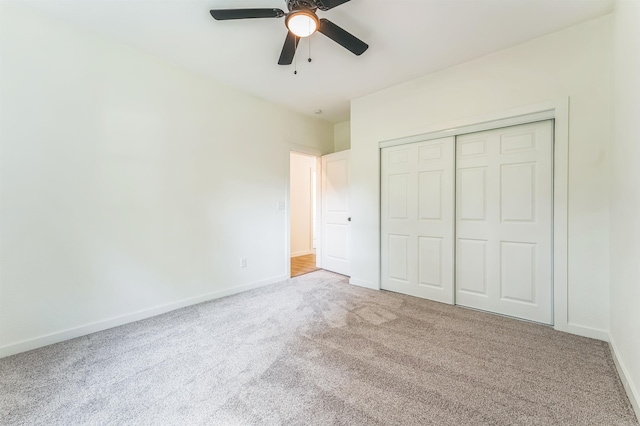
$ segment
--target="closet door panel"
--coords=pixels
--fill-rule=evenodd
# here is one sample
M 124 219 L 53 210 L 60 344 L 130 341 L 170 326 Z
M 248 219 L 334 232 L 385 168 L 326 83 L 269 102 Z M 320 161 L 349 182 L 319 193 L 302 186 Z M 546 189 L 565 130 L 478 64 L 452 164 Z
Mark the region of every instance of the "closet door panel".
M 453 303 L 454 247 L 454 138 L 444 138 L 383 149 L 381 155 L 381 258 L 382 288 L 388 290 L 447 303 Z
M 545 121 L 461 136 L 457 137 L 456 170 L 457 177 L 456 190 L 457 205 L 456 222 L 456 304 L 552 325 L 552 177 L 553 121 Z

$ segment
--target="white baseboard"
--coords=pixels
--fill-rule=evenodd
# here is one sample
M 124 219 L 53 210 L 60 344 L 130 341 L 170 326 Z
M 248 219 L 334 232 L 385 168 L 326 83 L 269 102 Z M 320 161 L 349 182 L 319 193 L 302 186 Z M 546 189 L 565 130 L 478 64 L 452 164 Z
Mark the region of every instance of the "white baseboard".
M 568 324 L 560 325 L 553 326 L 555 330 L 564 332 L 607 342 L 609 341 L 609 331 L 607 330 L 598 329 L 589 327 L 572 324 Z
M 372 283 L 365 281 L 352 278 L 349 279 L 349 284 L 355 285 L 361 287 L 377 290 L 380 290 L 378 289 L 380 288 Z
M 29 339 L 6 345 L 0 347 L 0 358 L 35 349 L 93 333 L 155 316 L 185 307 L 254 289 L 290 279 L 287 275 L 281 275 L 272 278 L 238 286 L 167 304 L 96 322 Z
M 315 250 L 305 250 L 307 251 L 292 252 L 290 255 L 291 258 L 295 257 L 309 255 L 311 254 L 315 254 Z
M 636 414 L 636 418 L 640 420 L 640 393 L 635 384 L 631 381 L 626 367 L 619 355 L 618 349 L 612 336 L 610 334 L 609 341 L 613 360 L 631 404 Z

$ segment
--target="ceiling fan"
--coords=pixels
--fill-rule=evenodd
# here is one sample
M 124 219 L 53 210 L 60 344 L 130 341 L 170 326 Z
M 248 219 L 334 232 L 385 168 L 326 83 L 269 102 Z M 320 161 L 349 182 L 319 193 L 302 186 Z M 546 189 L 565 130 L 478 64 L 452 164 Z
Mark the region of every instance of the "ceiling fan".
M 278 18 L 285 17 L 285 24 L 288 31 L 278 63 L 280 65 L 290 65 L 293 60 L 300 38 L 307 37 L 318 31 L 344 47 L 356 55 L 360 55 L 368 49 L 368 45 L 348 32 L 325 18 L 318 18 L 316 13 L 317 9 L 326 11 L 345 3 L 351 0 L 286 0 L 289 13 L 277 8 L 239 9 L 216 9 L 209 11 L 215 20 L 227 20 L 261 18 Z

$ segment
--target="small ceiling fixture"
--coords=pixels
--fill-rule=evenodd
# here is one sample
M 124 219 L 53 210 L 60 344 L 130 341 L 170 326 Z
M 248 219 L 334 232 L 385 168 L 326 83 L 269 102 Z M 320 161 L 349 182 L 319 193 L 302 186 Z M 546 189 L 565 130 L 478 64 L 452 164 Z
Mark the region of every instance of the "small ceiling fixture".
M 287 15 L 285 23 L 289 31 L 299 37 L 307 37 L 317 31 L 320 25 L 319 21 L 315 13 L 311 10 L 301 9 L 302 10 L 297 10 Z

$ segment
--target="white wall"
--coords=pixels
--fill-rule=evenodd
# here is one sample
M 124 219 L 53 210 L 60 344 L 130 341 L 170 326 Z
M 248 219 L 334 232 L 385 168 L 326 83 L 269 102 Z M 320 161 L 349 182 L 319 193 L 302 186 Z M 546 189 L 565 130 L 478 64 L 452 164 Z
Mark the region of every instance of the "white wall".
M 349 150 L 351 146 L 351 140 L 350 120 L 345 122 L 334 124 L 334 148 L 335 152 Z
M 614 15 L 614 69 L 613 128 L 614 134 L 611 152 L 611 233 L 610 254 L 611 276 L 611 341 L 628 381 L 628 389 L 637 412 L 640 417 L 640 207 L 640 1 L 617 1 Z
M 291 143 L 306 145 L 326 153 L 333 152 L 333 126 L 293 112 L 226 87 L 142 53 L 2 1 L 1 33 L 0 200 L 0 356 L 220 295 L 287 278 L 286 235 L 286 212 L 277 209 L 278 202 L 286 200 L 288 148 Z M 240 269 L 240 257 L 248 258 L 248 268 Z
M 291 152 L 290 169 L 290 221 L 291 257 L 313 254 L 312 209 L 312 177 L 311 173 L 315 170 L 316 164 L 316 158 Z
M 352 198 L 353 202 L 352 245 L 352 283 L 377 288 L 379 283 L 379 142 L 449 128 L 451 122 L 534 104 L 570 97 L 569 157 L 568 280 L 568 322 L 575 329 L 586 335 L 606 336 L 609 328 L 609 268 L 608 264 L 609 228 L 608 200 L 609 178 L 608 146 L 610 137 L 609 113 L 610 109 L 611 17 L 607 16 L 515 47 L 492 54 L 353 101 L 351 111 Z

